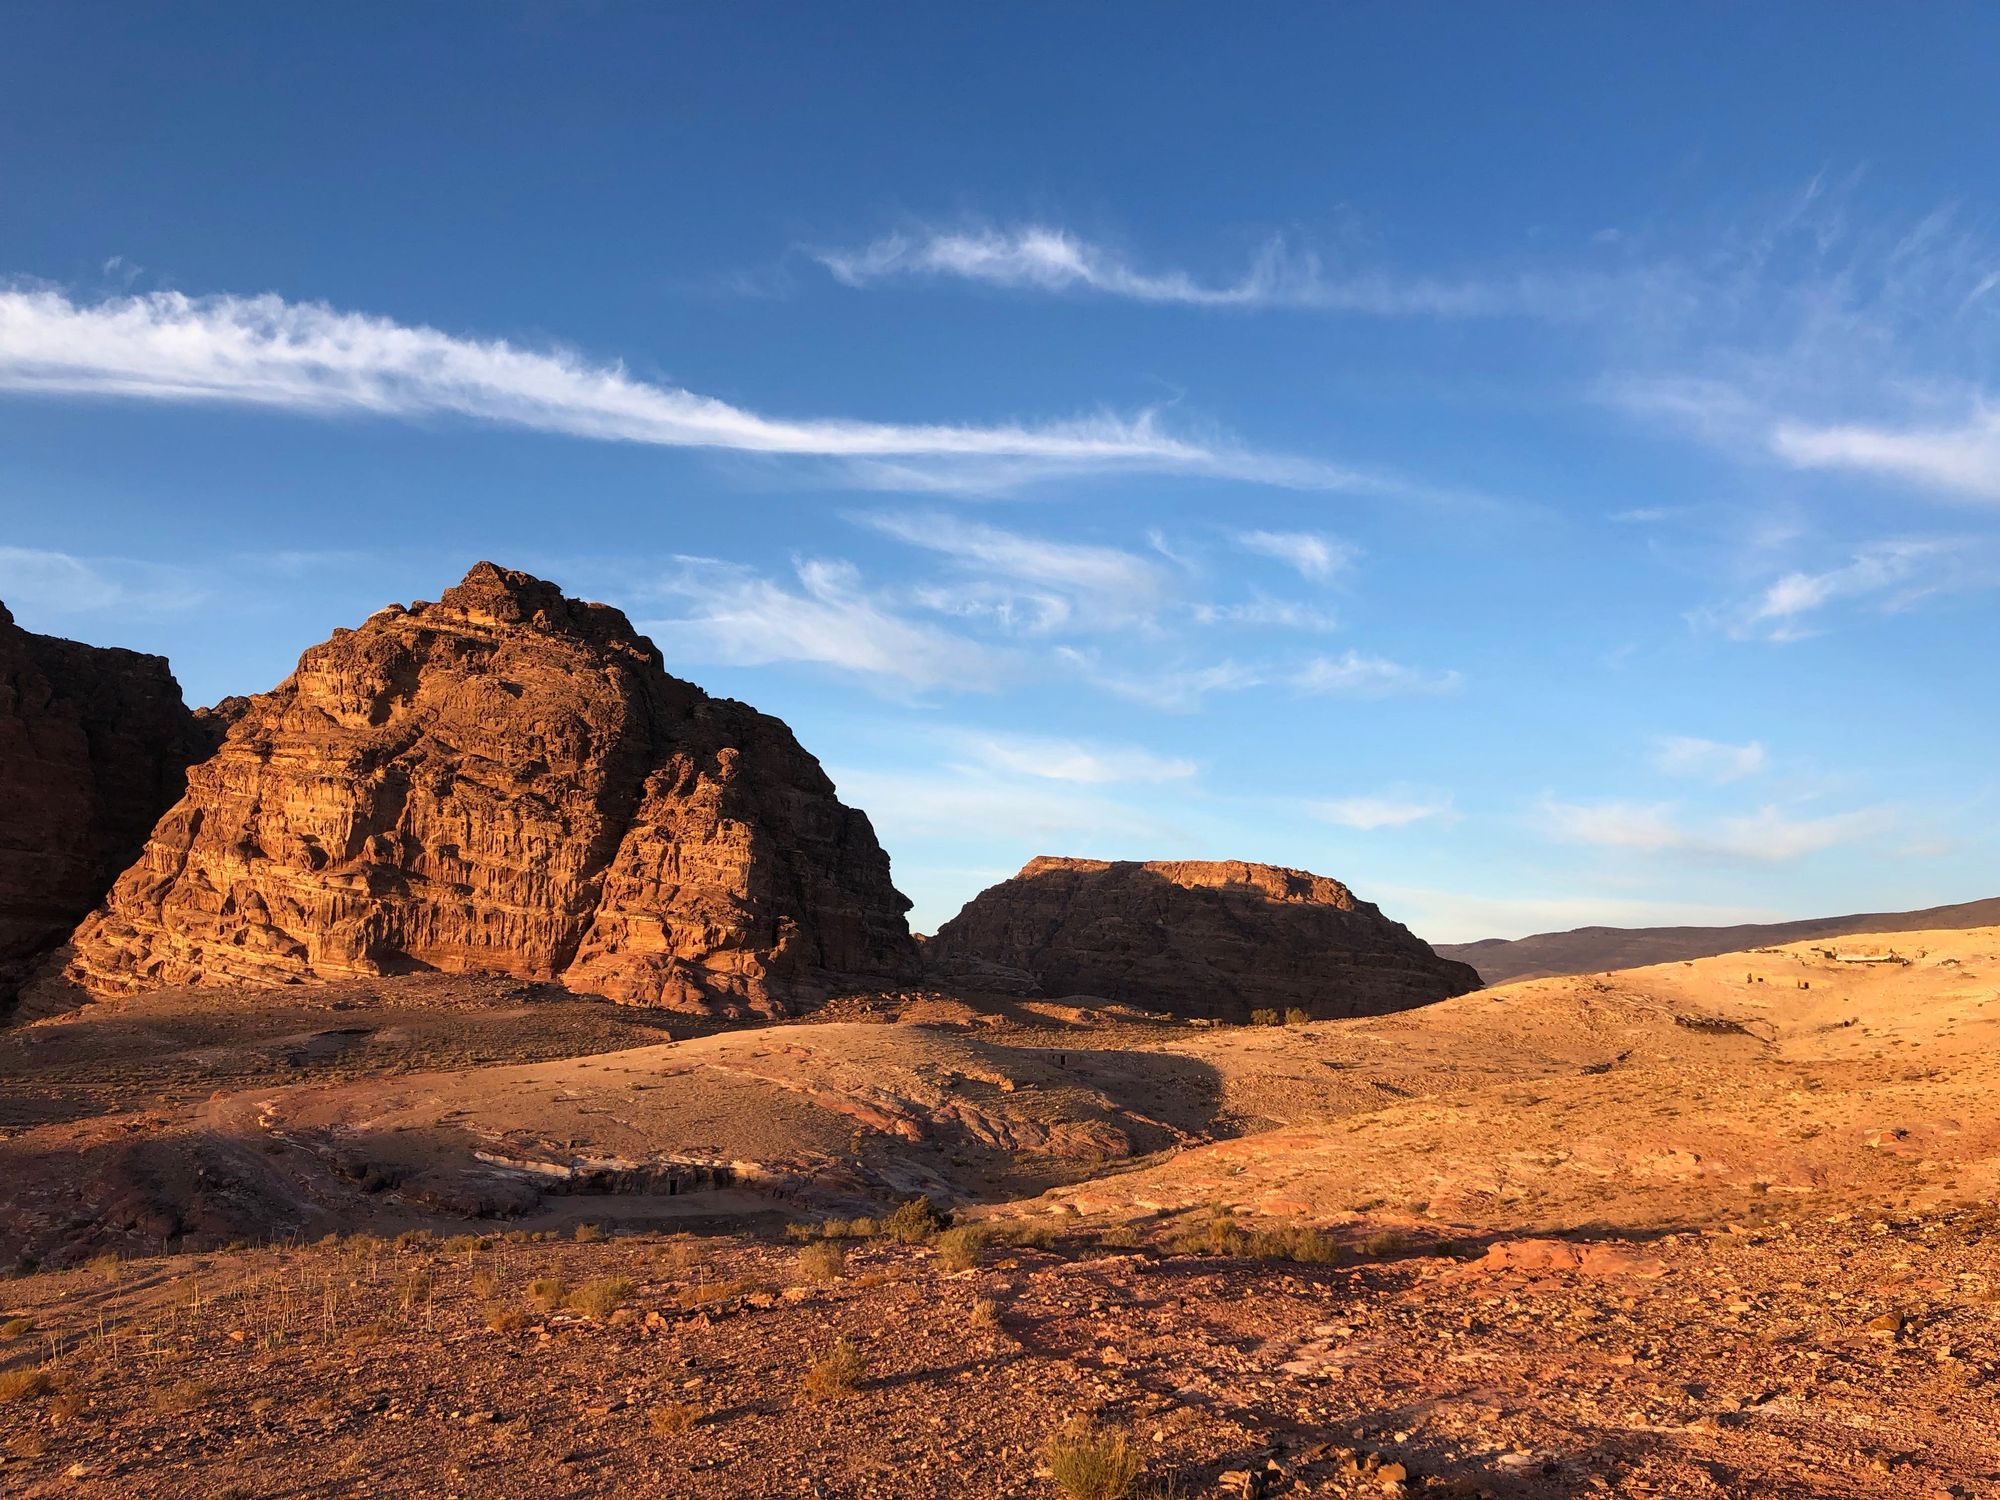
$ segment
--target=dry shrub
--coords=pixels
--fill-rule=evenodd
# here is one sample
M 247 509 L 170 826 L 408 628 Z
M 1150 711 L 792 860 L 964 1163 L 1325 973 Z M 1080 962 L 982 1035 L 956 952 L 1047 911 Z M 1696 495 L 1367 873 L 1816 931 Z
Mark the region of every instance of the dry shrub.
M 648 1415 L 648 1426 L 655 1436 L 671 1436 L 683 1433 L 698 1424 L 706 1414 L 700 1406 L 690 1402 L 670 1401 L 653 1407 Z
M 473 1273 L 470 1279 L 470 1287 L 474 1294 L 483 1298 L 490 1298 L 500 1290 L 503 1283 L 503 1278 L 499 1271 L 489 1268 L 483 1268 Z
M 408 1312 L 422 1307 L 430 1301 L 434 1288 L 434 1280 L 428 1271 L 412 1270 L 399 1276 L 396 1286 L 397 1302 L 400 1310 Z
M 0 1339 L 12 1340 L 27 1336 L 35 1330 L 33 1319 L 25 1316 L 17 1316 L 0 1323 Z
M 0 1403 L 30 1400 L 50 1393 L 55 1387 L 54 1377 L 48 1369 L 41 1367 L 22 1367 L 0 1373 Z
M 572 1236 L 575 1243 L 593 1243 L 608 1239 L 607 1231 L 592 1223 L 583 1223 L 575 1226 Z
M 1099 1425 L 1088 1417 L 1078 1416 L 1073 1418 L 1047 1440 L 1043 1454 L 1051 1476 L 1061 1492 L 1072 1500 L 1122 1500 L 1132 1495 L 1144 1469 L 1144 1461 L 1124 1429 Z
M 510 1333 L 518 1331 L 526 1325 L 526 1315 L 518 1309 L 494 1301 L 484 1307 L 485 1326 L 493 1332 Z
M 947 1271 L 965 1271 L 976 1266 L 989 1237 L 987 1231 L 978 1226 L 959 1226 L 944 1231 L 936 1236 L 935 1244 L 940 1266 Z
M 1336 1265 L 1344 1259 L 1344 1249 L 1333 1237 L 1322 1231 L 1303 1226 L 1289 1226 L 1284 1228 L 1260 1231 L 1252 1237 L 1250 1252 L 1256 1258 L 1307 1264 Z
M 563 1302 L 569 1309 L 596 1318 L 605 1318 L 630 1299 L 635 1290 L 634 1283 L 624 1278 L 614 1277 L 588 1283 L 571 1292 Z
M 982 1297 L 973 1302 L 969 1315 L 969 1320 L 974 1327 L 989 1330 L 998 1330 L 1001 1326 L 1001 1314 L 998 1302 L 990 1297 Z
M 706 1264 L 709 1254 L 706 1246 L 690 1238 L 680 1237 L 669 1241 L 661 1250 L 661 1259 L 664 1266 L 669 1272 L 683 1274 L 690 1272 Z
M 195 1378 L 186 1378 L 171 1385 L 159 1387 L 152 1391 L 146 1403 L 153 1411 L 163 1413 L 185 1413 L 211 1403 L 217 1396 L 216 1387 L 207 1381 Z
M 828 1354 L 807 1368 L 801 1380 L 801 1391 L 809 1401 L 821 1402 L 844 1399 L 855 1394 L 867 1370 L 858 1346 L 844 1338 L 836 1342 Z
M 904 1202 L 880 1224 L 880 1234 L 898 1244 L 919 1244 L 928 1242 L 949 1225 L 950 1216 L 928 1197 L 917 1197 Z
M 541 1276 L 530 1281 L 526 1289 L 527 1295 L 545 1311 L 552 1311 L 561 1306 L 569 1295 L 570 1289 L 568 1284 L 563 1278 L 556 1276 Z
M 795 1266 L 798 1277 L 803 1282 L 821 1284 L 836 1281 L 845 1273 L 846 1255 L 840 1244 L 833 1241 L 820 1241 L 804 1246 L 795 1256 Z

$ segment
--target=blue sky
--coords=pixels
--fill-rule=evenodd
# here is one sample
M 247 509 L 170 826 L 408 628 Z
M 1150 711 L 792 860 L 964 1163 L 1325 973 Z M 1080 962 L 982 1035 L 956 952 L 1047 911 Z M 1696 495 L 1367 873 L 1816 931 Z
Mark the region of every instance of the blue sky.
M 642 621 L 678 673 L 784 717 L 876 823 L 924 930 L 1035 853 L 1256 858 L 1331 873 L 1438 941 L 1605 922 L 1719 921 L 1935 904 L 1999 891 L 1991 650 L 2000 636 L 2000 225 L 1991 170 L 2000 15 L 1976 7 L 1177 7 L 105 6 L 10 7 L 0 24 L 0 594 L 29 628 L 167 653 L 193 700 L 275 685 L 304 647 L 388 601 L 434 596 L 482 556 L 540 572 Z

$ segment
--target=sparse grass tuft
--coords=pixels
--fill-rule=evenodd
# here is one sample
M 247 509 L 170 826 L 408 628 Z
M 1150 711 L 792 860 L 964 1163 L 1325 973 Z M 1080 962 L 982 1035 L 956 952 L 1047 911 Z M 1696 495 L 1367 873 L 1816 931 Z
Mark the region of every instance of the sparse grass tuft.
M 1364 1250 L 1369 1254 L 1378 1258 L 1389 1258 L 1400 1254 L 1404 1249 L 1404 1243 L 1398 1235 L 1385 1231 L 1372 1236 L 1363 1243 Z
M 1286 1010 L 1284 1017 L 1284 1023 L 1288 1026 L 1295 1026 L 1307 1024 L 1311 1018 L 1306 1011 L 1298 1007 L 1291 1007 Z
M 661 1250 L 661 1262 L 668 1271 L 675 1274 L 686 1274 L 703 1266 L 708 1261 L 708 1248 L 700 1242 L 688 1237 L 678 1237 L 668 1241 Z
M 526 1315 L 518 1309 L 501 1303 L 493 1302 L 486 1305 L 484 1311 L 485 1326 L 492 1331 L 502 1333 L 516 1332 L 526 1325 Z
M 632 1282 L 624 1278 L 614 1277 L 588 1283 L 569 1293 L 563 1302 L 569 1309 L 596 1318 L 605 1318 L 629 1300 L 636 1289 Z
M 1043 1456 L 1056 1486 L 1071 1500 L 1124 1500 L 1132 1494 L 1144 1470 L 1144 1461 L 1124 1429 L 1102 1426 L 1086 1416 L 1074 1417 L 1046 1441 Z
M 801 1380 L 801 1392 L 810 1401 L 821 1402 L 844 1399 L 855 1395 L 866 1372 L 865 1364 L 859 1349 L 852 1341 L 843 1338 L 834 1345 L 827 1355 L 808 1367 Z
M 433 1278 L 427 1270 L 411 1270 L 402 1275 L 397 1279 L 396 1292 L 399 1309 L 407 1313 L 422 1307 L 430 1301 L 434 1288 Z
M 981 1297 L 972 1304 L 969 1315 L 969 1322 L 976 1328 L 988 1330 L 998 1330 L 1001 1326 L 1001 1310 L 998 1302 L 990 1297 Z
M 648 1415 L 648 1427 L 655 1436 L 671 1436 L 684 1433 L 699 1423 L 706 1414 L 700 1406 L 690 1402 L 670 1401 L 653 1407 Z
M 1344 1258 L 1344 1248 L 1331 1236 L 1321 1231 L 1303 1226 L 1289 1226 L 1284 1228 L 1261 1231 L 1253 1235 L 1249 1253 L 1259 1259 L 1337 1266 Z
M 947 1229 L 936 1236 L 935 1243 L 939 1264 L 944 1270 L 956 1272 L 971 1269 L 976 1266 L 989 1237 L 988 1233 L 983 1227 L 967 1225 Z
M 35 1325 L 31 1317 L 17 1316 L 0 1323 L 0 1339 L 11 1340 L 27 1336 L 34 1331 Z
M 839 1280 L 845 1274 L 846 1254 L 841 1245 L 833 1241 L 819 1241 L 805 1246 L 796 1254 L 795 1265 L 799 1279 L 805 1283 L 822 1284 Z
M 575 1226 L 572 1237 L 575 1243 L 592 1243 L 602 1241 L 608 1238 L 607 1232 L 593 1223 L 583 1223 Z
M 546 1311 L 552 1311 L 561 1306 L 571 1291 L 568 1284 L 563 1278 L 556 1276 L 541 1276 L 530 1281 L 526 1289 L 528 1296 Z

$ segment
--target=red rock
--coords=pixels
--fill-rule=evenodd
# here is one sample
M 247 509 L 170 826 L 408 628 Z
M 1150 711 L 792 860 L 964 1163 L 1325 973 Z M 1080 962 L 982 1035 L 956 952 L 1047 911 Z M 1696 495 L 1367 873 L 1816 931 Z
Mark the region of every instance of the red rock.
M 1087 994 L 1183 1015 L 1245 1020 L 1254 1009 L 1299 1009 L 1318 1019 L 1399 1011 L 1480 987 L 1471 967 L 1439 958 L 1427 945 L 1335 880 L 1305 872 L 1242 862 L 1163 861 L 1139 863 L 1041 857 L 1031 861 L 1018 875 L 981 893 L 924 945 L 925 962 L 943 967 L 975 962 L 1027 970 L 1052 995 Z
M 666 674 L 658 651 L 614 608 L 567 599 L 554 585 L 482 562 L 437 603 L 388 608 L 305 653 L 293 675 L 270 692 L 226 706 L 227 735 L 111 892 L 107 909 L 77 929 L 71 979 L 100 996 L 172 984 L 279 984 L 425 969 L 504 972 L 637 1003 L 777 1012 L 846 978 L 908 975 L 916 964 L 900 895 L 865 814 L 840 804 L 826 775 L 781 722 Z
M 9 1004 L 20 979 L 102 899 L 119 872 L 137 856 L 154 821 L 182 793 L 187 766 L 213 748 L 214 739 L 188 710 L 164 658 L 115 648 L 100 648 L 23 631 L 0 604 L 0 838 L 0 1009 Z

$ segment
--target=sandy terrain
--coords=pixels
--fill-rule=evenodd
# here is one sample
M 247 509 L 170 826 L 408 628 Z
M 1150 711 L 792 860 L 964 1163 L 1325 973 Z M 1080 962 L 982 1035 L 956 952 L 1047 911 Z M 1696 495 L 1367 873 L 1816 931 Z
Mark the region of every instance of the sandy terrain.
M 28 1494 L 1055 1494 L 1042 1445 L 1079 1409 L 1130 1430 L 1153 1494 L 1968 1495 L 2000 1493 L 1993 1393 L 2000 1368 L 1999 928 L 1838 939 L 1605 975 L 1523 982 L 1388 1017 L 1276 1027 L 1206 1027 L 1095 1005 L 908 993 L 851 997 L 782 1025 L 709 1025 L 501 981 L 417 979 L 242 997 L 192 990 L 119 1002 L 0 1035 L 4 1253 L 49 1267 L 0 1286 L 0 1377 L 1 1489 Z M 814 1281 L 781 1226 L 885 1210 L 925 1191 L 997 1238 L 964 1270 L 927 1245 L 849 1238 L 845 1275 Z M 855 1395 L 808 1401 L 799 1379 L 843 1335 L 863 1359 Z M 621 1308 L 547 1309 L 528 1286 L 624 1277 Z M 700 1420 L 683 1433 L 653 1412 L 677 1401 Z M 574 1243 L 586 1221 L 616 1237 Z

